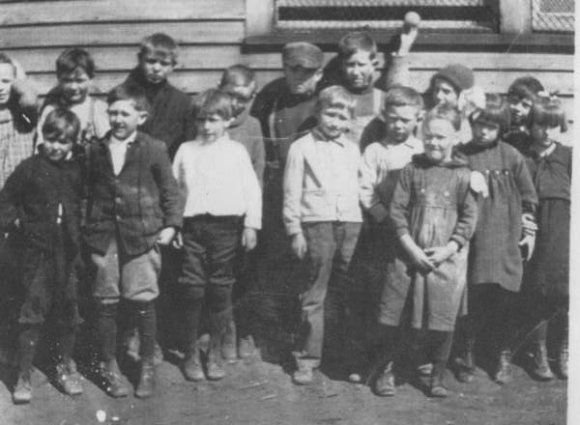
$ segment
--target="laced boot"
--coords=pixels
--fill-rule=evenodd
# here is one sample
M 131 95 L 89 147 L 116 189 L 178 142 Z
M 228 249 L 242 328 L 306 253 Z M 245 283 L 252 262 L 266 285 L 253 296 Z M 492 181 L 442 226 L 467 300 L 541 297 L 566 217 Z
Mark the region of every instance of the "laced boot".
M 128 396 L 130 391 L 129 387 L 124 377 L 121 372 L 116 359 L 105 361 L 102 367 L 103 376 L 105 380 L 107 385 L 106 390 L 109 395 L 115 398 L 120 398 Z
M 226 325 L 221 348 L 223 359 L 228 363 L 233 363 L 237 362 L 237 349 L 236 351 L 237 332 L 236 325 L 232 317 L 228 321 Z
M 19 371 L 18 380 L 13 393 L 13 402 L 16 404 L 22 404 L 29 403 L 32 398 L 32 386 L 31 382 L 32 366 L 40 333 L 40 327 L 36 325 L 32 325 L 24 328 L 20 332 L 18 340 L 19 346 Z
M 239 339 L 238 348 L 238 354 L 241 359 L 246 359 L 254 356 L 255 352 L 255 344 L 252 336 L 248 335 Z
M 301 385 L 307 385 L 312 383 L 314 379 L 314 366 L 312 361 L 308 359 L 296 359 L 297 370 L 295 370 L 292 376 L 292 380 L 294 384 Z
M 431 378 L 430 389 L 430 393 L 431 397 L 444 398 L 448 396 L 448 391 L 444 384 L 445 370 L 445 363 L 439 362 L 434 364 L 432 373 Z
M 197 344 L 193 344 L 189 349 L 183 364 L 183 371 L 184 375 L 187 380 L 196 382 L 201 381 L 205 379 L 205 377 L 200 358 L 199 348 L 198 348 Z
M 546 339 L 542 339 L 536 342 L 534 357 L 534 364 L 533 375 L 538 379 L 544 381 L 548 381 L 553 379 L 554 375 L 550 367 L 548 360 L 548 356 L 546 344 Z
M 32 394 L 31 371 L 26 371 L 19 373 L 18 380 L 13 392 L 12 396 L 14 404 L 26 404 L 31 402 Z
M 81 377 L 77 370 L 75 362 L 71 359 L 70 360 L 64 361 L 58 364 L 56 368 L 57 374 L 57 380 L 59 384 L 63 390 L 67 395 L 74 396 L 82 394 L 83 390 Z
M 223 314 L 212 312 L 210 315 L 210 345 L 208 355 L 206 376 L 210 380 L 221 380 L 226 376 L 226 372 L 223 367 L 222 350 L 222 341 L 227 323 Z
M 373 389 L 375 394 L 382 397 L 390 397 L 394 396 L 396 392 L 395 385 L 395 378 L 393 372 L 393 362 L 389 361 L 383 370 L 378 376 L 374 383 Z
M 458 367 L 457 378 L 460 382 L 467 383 L 471 382 L 475 377 L 475 358 L 474 354 L 475 340 L 469 337 L 465 344 L 465 348 L 464 357 L 458 360 Z
M 495 381 L 500 384 L 507 384 L 511 382 L 513 378 L 512 374 L 512 370 L 511 359 L 512 355 L 511 350 L 502 350 L 499 357 L 498 366 L 494 378 Z
M 156 373 L 155 368 L 153 357 L 148 358 L 150 359 L 145 359 L 142 363 L 140 376 L 138 385 L 135 394 L 135 396 L 142 399 L 151 397 L 154 393 Z

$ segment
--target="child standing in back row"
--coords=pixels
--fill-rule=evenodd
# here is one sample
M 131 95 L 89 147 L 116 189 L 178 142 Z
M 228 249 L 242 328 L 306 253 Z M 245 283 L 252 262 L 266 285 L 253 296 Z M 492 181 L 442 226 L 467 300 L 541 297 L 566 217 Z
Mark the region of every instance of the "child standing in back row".
M 403 330 L 405 317 L 411 316 L 411 328 L 410 333 L 411 347 L 410 356 L 418 351 L 419 346 L 428 348 L 428 357 L 433 363 L 430 387 L 430 395 L 436 397 L 447 397 L 447 391 L 444 384 L 444 377 L 451 347 L 455 323 L 464 297 L 468 251 L 468 243 L 475 229 L 477 214 L 477 205 L 470 191 L 470 171 L 465 160 L 454 157 L 452 153 L 458 137 L 462 119 L 456 109 L 443 104 L 430 112 L 424 121 L 424 154 L 414 156 L 412 162 L 403 169 L 390 202 L 390 218 L 396 238 L 395 259 L 387 264 L 387 276 L 381 299 L 381 312 L 379 321 L 382 326 L 385 339 L 382 355 L 382 370 L 374 384 L 375 394 L 382 396 L 392 396 L 395 392 L 393 363 L 402 359 L 396 355 L 402 345 L 402 336 L 397 334 Z M 413 369 L 419 365 L 411 361 Z
M 529 260 L 533 252 L 535 235 L 535 214 L 538 202 L 534 185 L 524 159 L 516 149 L 502 141 L 501 136 L 509 128 L 510 122 L 509 104 L 498 95 L 487 95 L 486 108 L 475 111 L 471 116 L 474 138 L 467 144 L 459 146 L 459 151 L 466 155 L 471 169 L 482 174 L 487 184 L 489 196 L 479 199 L 479 220 L 471 246 L 468 274 L 468 297 L 469 313 L 465 321 L 463 348 L 464 356 L 459 378 L 463 381 L 472 381 L 475 366 L 473 355 L 475 343 L 483 329 L 489 331 L 494 344 L 493 353 L 497 363 L 493 378 L 499 383 L 508 383 L 511 379 L 511 342 L 514 330 L 513 310 L 520 290 L 523 270 L 523 259 Z
M 569 281 L 570 209 L 572 161 L 572 149 L 552 140 L 547 132 L 552 129 L 560 129 L 567 124 L 560 100 L 544 98 L 536 100 L 529 116 L 531 144 L 528 150 L 527 164 L 529 168 L 539 197 L 538 216 L 538 230 L 535 252 L 525 271 L 523 290 L 531 301 L 526 311 L 532 312 L 535 320 L 530 324 L 536 327 L 534 334 L 534 357 L 535 361 L 533 373 L 538 379 L 549 380 L 554 377 L 548 361 L 547 347 L 548 327 L 558 330 L 558 337 L 553 339 L 557 342 L 557 371 L 562 378 L 568 378 L 568 329 Z M 549 323 L 550 318 L 555 318 L 557 323 Z
M 310 384 L 313 380 L 313 369 L 320 367 L 325 330 L 324 304 L 329 285 L 343 295 L 347 282 L 347 272 L 360 232 L 362 217 L 359 201 L 358 170 L 360 163 L 360 154 L 357 146 L 344 136 L 353 118 L 355 103 L 351 95 L 343 87 L 331 86 L 320 92 L 317 108 L 318 125 L 310 133 L 296 141 L 290 148 L 284 176 L 284 196 L 283 217 L 287 233 L 290 237 L 292 250 L 299 259 L 306 259 L 308 277 L 299 296 L 301 307 L 301 321 L 295 355 L 297 369 L 292 378 L 295 384 Z

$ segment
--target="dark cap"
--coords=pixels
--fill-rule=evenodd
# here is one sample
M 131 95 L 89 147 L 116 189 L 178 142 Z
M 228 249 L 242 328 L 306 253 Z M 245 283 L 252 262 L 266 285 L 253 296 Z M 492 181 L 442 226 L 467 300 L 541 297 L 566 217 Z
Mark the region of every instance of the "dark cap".
M 320 69 L 323 65 L 323 52 L 319 47 L 307 42 L 293 42 L 285 45 L 282 52 L 283 64 L 290 66 L 301 66 L 308 69 Z
M 437 78 L 441 78 L 448 81 L 459 91 L 470 89 L 474 84 L 474 76 L 473 71 L 469 68 L 463 65 L 459 64 L 451 64 L 441 69 L 433 76 L 433 80 Z

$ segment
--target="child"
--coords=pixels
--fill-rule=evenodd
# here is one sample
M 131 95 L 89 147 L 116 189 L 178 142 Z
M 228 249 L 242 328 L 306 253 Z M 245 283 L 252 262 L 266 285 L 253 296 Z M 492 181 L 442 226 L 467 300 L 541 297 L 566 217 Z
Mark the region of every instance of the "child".
M 522 255 L 527 260 L 533 252 L 535 211 L 538 202 L 534 186 L 524 159 L 515 149 L 501 140 L 501 135 L 509 128 L 510 122 L 509 104 L 498 95 L 488 95 L 485 109 L 478 110 L 471 115 L 474 139 L 467 144 L 459 146 L 459 151 L 466 155 L 471 169 L 482 174 L 487 182 L 489 196 L 479 200 L 479 221 L 471 246 L 468 275 L 468 297 L 469 313 L 465 322 L 464 363 L 459 374 L 460 380 L 467 381 L 472 380 L 474 368 L 473 348 L 480 331 L 486 329 L 493 339 L 498 360 L 494 378 L 500 384 L 511 381 L 511 354 L 510 343 L 513 336 L 513 312 L 521 283 L 523 267 Z
M 75 113 L 81 122 L 81 131 L 78 142 L 81 147 L 89 143 L 95 138 L 103 138 L 109 130 L 109 126 L 105 102 L 97 98 L 90 96 L 89 92 L 91 91 L 95 74 L 95 65 L 93 59 L 89 53 L 83 49 L 77 48 L 71 48 L 64 51 L 56 60 L 56 73 L 59 84 L 49 92 L 45 101 L 38 124 L 37 145 L 43 144 L 42 129 L 46 115 L 56 108 L 64 108 L 69 109 Z
M 91 146 L 89 156 L 88 207 L 85 237 L 96 272 L 93 294 L 96 304 L 98 341 L 102 355 L 104 376 L 108 383 L 108 393 L 114 397 L 128 396 L 129 389 L 120 372 L 116 358 L 117 310 L 121 297 L 126 301 L 141 338 L 141 372 L 135 396 L 143 398 L 151 396 L 154 392 L 155 374 L 153 362 L 156 322 L 155 300 L 159 294 L 158 279 L 161 263 L 159 247 L 170 243 L 181 224 L 181 202 L 165 144 L 136 130 L 147 118 L 147 99 L 141 86 L 124 84 L 112 89 L 107 99 L 111 131 L 106 138 Z
M 475 229 L 477 213 L 477 206 L 470 190 L 470 172 L 466 162 L 452 156 L 453 148 L 456 143 L 461 123 L 461 117 L 457 110 L 447 105 L 440 105 L 427 114 L 424 124 L 424 154 L 416 156 L 402 171 L 390 203 L 390 218 L 398 240 L 395 259 L 387 265 L 387 277 L 381 299 L 381 310 L 379 322 L 383 326 L 385 347 L 382 357 L 384 369 L 375 382 L 374 391 L 379 396 L 391 396 L 395 394 L 393 367 L 394 353 L 400 349 L 397 334 L 402 329 L 406 308 L 410 309 L 412 352 L 417 352 L 419 345 L 429 346 L 428 358 L 433 364 L 429 394 L 434 397 L 447 397 L 447 391 L 444 384 L 444 376 L 452 341 L 456 318 L 459 312 L 465 288 L 468 251 L 467 245 Z
M 313 369 L 320 365 L 324 335 L 324 303 L 330 280 L 334 276 L 333 285 L 340 290 L 344 288 L 347 270 L 357 242 L 362 220 L 359 203 L 358 172 L 360 157 L 358 147 L 345 137 L 345 132 L 353 118 L 355 103 L 351 95 L 342 87 L 332 85 L 320 93 L 317 108 L 318 124 L 310 133 L 296 141 L 290 148 L 284 178 L 284 198 L 283 217 L 287 232 L 291 239 L 292 252 L 300 259 L 307 258 L 308 278 L 299 297 L 302 314 L 299 338 L 295 353 L 297 368 L 292 377 L 295 384 L 310 384 L 313 380 Z
M 380 114 L 383 103 L 384 90 L 389 88 L 386 82 L 381 89 L 377 88 L 378 75 L 377 45 L 372 36 L 367 32 L 354 31 L 347 34 L 339 41 L 338 46 L 339 53 L 337 59 L 339 71 L 337 84 L 346 88 L 356 100 L 355 112 L 356 117 L 352 122 L 349 137 L 353 142 L 359 144 L 365 127 L 374 118 Z M 406 43 L 402 44 L 398 52 L 391 56 L 385 81 L 401 83 L 404 77 L 399 75 L 400 69 L 406 69 L 402 64 L 410 50 L 417 34 L 416 28 L 411 34 L 403 33 L 402 38 Z M 326 68 L 331 72 L 333 63 Z M 364 151 L 365 146 L 361 146 L 361 151 Z
M 186 326 L 188 338 L 186 357 L 183 368 L 186 379 L 196 381 L 204 379 L 198 344 L 198 334 L 203 302 L 207 302 L 211 339 L 206 368 L 208 380 L 218 380 L 224 378 L 226 374 L 221 362 L 221 346 L 226 326 L 231 318 L 232 303 L 231 296 L 234 283 L 234 265 L 240 244 L 248 252 L 256 246 L 257 231 L 261 226 L 261 190 L 247 151 L 241 144 L 230 139 L 227 130 L 233 119 L 231 96 L 213 88 L 201 94 L 197 100 L 194 108 L 198 138 L 180 145 L 173 164 L 173 172 L 185 197 L 184 226 L 179 238 L 183 249 L 183 261 L 179 281 L 186 310 Z
M 168 78 L 177 65 L 178 47 L 173 38 L 163 33 L 155 33 L 143 39 L 141 43 L 138 55 L 138 65 L 129 75 L 125 82 L 138 85 L 145 90 L 150 109 L 147 119 L 139 130 L 154 138 L 165 142 L 171 159 L 181 143 L 194 138 L 194 127 L 191 119 L 192 105 L 190 98 L 183 92 L 169 83 Z
M 47 115 L 42 129 L 45 142 L 37 155 L 23 161 L 8 179 L 0 194 L 1 226 L 5 231 L 15 227 L 25 240 L 22 281 L 23 299 L 20 304 L 19 326 L 19 373 L 13 396 L 14 403 L 29 403 L 32 397 L 31 375 L 33 362 L 43 325 L 50 314 L 58 319 L 58 333 L 59 362 L 56 368 L 58 382 L 66 394 L 75 395 L 82 393 L 81 381 L 72 358 L 77 327 L 81 322 L 77 305 L 77 283 L 75 270 L 80 244 L 80 205 L 82 186 L 80 164 L 72 157 L 72 148 L 78 137 L 80 124 L 75 114 L 64 109 L 55 109 Z
M 540 94 L 545 90 L 541 82 L 534 77 L 530 76 L 526 76 L 515 79 L 508 89 L 507 98 L 511 113 L 511 124 L 509 129 L 504 136 L 504 140 L 518 150 L 522 154 L 527 155 L 531 144 L 529 126 L 530 128 L 530 113 Z
M 233 65 L 224 71 L 219 89 L 227 93 L 232 97 L 234 118 L 228 129 L 228 133 L 231 139 L 243 143 L 249 153 L 253 168 L 260 183 L 262 186 L 265 164 L 265 153 L 263 137 L 260 123 L 256 118 L 249 115 L 251 103 L 256 94 L 257 88 L 254 72 L 245 65 Z M 251 308 L 255 306 L 253 295 L 257 271 L 256 266 L 256 249 L 248 255 L 241 254 L 237 283 L 233 293 L 236 317 L 235 322 L 231 320 L 226 332 L 223 347 L 224 358 L 232 362 L 239 358 L 250 358 L 254 351 L 254 345 L 250 330 L 250 322 Z
M 549 318 L 558 317 L 561 335 L 554 339 L 559 344 L 557 361 L 558 371 L 561 377 L 568 378 L 568 321 L 569 285 L 570 206 L 572 159 L 572 149 L 549 139 L 548 130 L 555 128 L 561 128 L 567 124 L 560 100 L 546 98 L 535 101 L 529 117 L 531 142 L 527 161 L 539 198 L 538 215 L 538 232 L 534 254 L 526 269 L 523 289 L 531 295 L 533 302 L 529 307 L 529 311 L 535 312 L 535 358 L 533 374 L 541 380 L 551 380 L 554 376 L 548 362 L 546 343 Z

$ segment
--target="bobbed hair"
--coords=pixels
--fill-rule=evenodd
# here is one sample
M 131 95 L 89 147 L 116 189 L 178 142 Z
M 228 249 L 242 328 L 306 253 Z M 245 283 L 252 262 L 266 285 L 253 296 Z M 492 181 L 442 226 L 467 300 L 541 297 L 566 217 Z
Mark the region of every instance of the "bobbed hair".
M 74 47 L 64 50 L 59 56 L 56 61 L 56 72 L 58 79 L 65 75 L 72 73 L 78 69 L 80 69 L 84 71 L 90 79 L 93 79 L 95 74 L 95 64 L 91 55 L 85 50 L 81 48 Z
M 41 130 L 45 140 L 60 139 L 64 139 L 73 143 L 77 141 L 80 131 L 80 121 L 75 113 L 68 109 L 60 108 L 56 108 L 47 114 L 47 116 Z
M 566 115 L 563 109 L 561 101 L 554 96 L 552 97 L 541 97 L 535 102 L 530 115 L 530 120 L 532 124 L 545 125 L 551 128 L 559 127 L 562 132 L 566 132 L 568 128 Z
M 477 122 L 489 124 L 494 124 L 500 126 L 500 134 L 503 134 L 509 130 L 511 121 L 511 114 L 508 102 L 505 98 L 498 94 L 492 93 L 486 95 L 486 99 L 485 108 L 476 109 L 470 116 L 469 118 L 471 125 Z
M 233 118 L 233 100 L 231 95 L 219 89 L 208 89 L 197 96 L 194 101 L 193 109 L 195 118 L 203 118 L 212 115 L 217 115 L 226 120 Z

